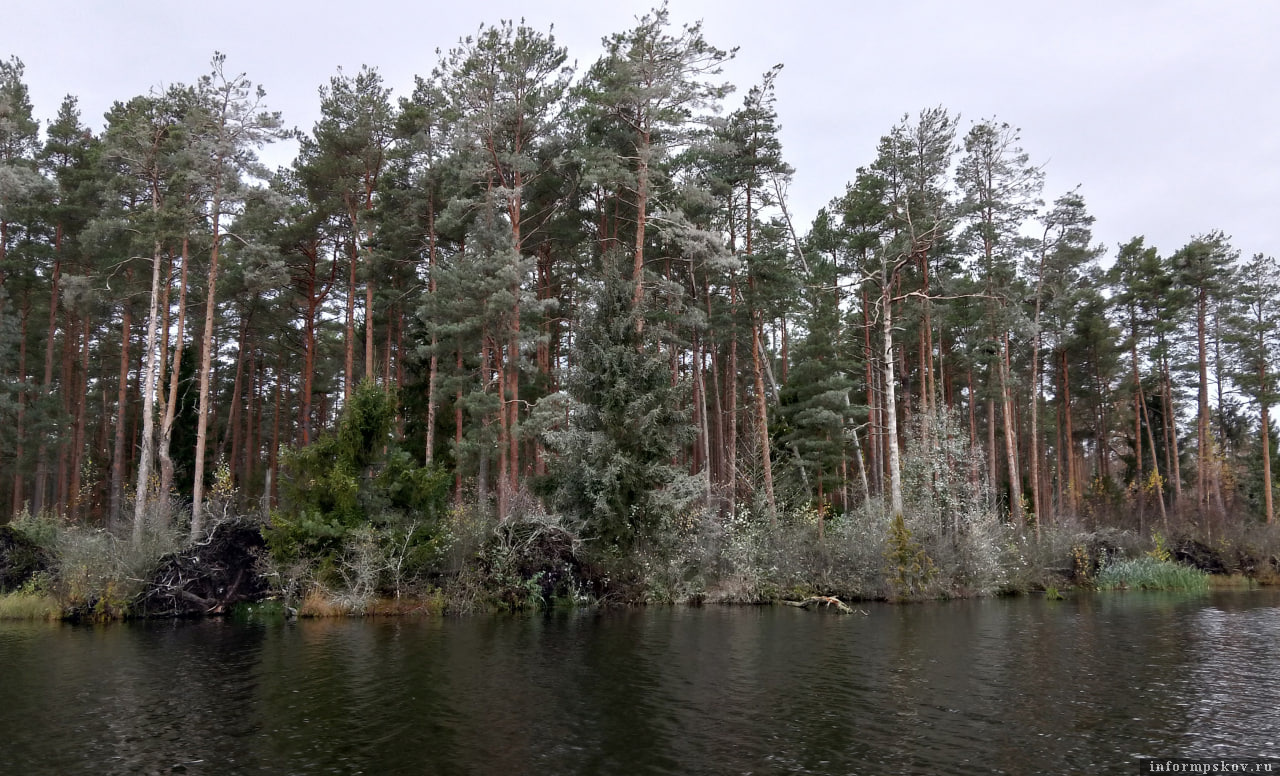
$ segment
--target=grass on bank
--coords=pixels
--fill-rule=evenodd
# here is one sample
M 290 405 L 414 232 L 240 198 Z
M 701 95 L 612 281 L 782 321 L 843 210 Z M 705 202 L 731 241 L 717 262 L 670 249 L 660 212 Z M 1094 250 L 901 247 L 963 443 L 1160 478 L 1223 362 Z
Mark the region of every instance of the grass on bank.
M 1210 575 L 1200 570 L 1176 562 L 1149 557 L 1114 560 L 1102 569 L 1097 576 L 1096 585 L 1099 590 L 1123 590 L 1128 589 L 1201 592 L 1210 589 Z
M 46 593 L 21 591 L 0 594 L 0 620 L 57 620 L 63 618 L 63 607 L 57 598 Z
M 1237 573 L 1229 575 L 1212 575 L 1209 580 L 1209 585 L 1211 589 L 1218 590 L 1250 590 L 1255 589 L 1261 586 L 1260 580 L 1241 574 Z

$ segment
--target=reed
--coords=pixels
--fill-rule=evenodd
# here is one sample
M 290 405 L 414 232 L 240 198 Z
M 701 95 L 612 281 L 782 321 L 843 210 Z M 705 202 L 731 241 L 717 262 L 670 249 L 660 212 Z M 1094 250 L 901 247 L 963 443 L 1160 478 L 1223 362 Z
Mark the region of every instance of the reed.
M 1098 574 L 1095 582 L 1099 590 L 1131 589 L 1179 591 L 1205 591 L 1209 589 L 1209 575 L 1197 569 L 1174 562 L 1148 557 L 1130 559 L 1117 559 L 1105 566 Z

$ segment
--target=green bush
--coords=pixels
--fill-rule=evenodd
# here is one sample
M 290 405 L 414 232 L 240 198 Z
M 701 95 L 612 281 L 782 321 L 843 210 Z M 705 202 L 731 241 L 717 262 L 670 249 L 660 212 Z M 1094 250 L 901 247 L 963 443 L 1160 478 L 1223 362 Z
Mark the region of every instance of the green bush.
M 283 459 L 285 474 L 281 481 L 281 503 L 265 533 L 273 560 L 283 567 L 304 565 L 324 583 L 343 585 L 363 602 L 375 591 L 399 594 L 404 583 L 423 574 L 443 556 L 441 522 L 448 494 L 448 474 L 440 469 L 419 466 L 410 454 L 396 447 L 392 436 L 397 404 L 396 395 L 367 380 L 355 389 L 334 430 L 319 435 L 309 447 L 287 451 Z

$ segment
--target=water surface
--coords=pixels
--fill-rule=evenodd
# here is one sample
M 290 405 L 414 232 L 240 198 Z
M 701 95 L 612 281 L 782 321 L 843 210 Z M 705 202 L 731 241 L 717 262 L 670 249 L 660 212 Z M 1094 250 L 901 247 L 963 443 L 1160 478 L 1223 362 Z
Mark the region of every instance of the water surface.
M 782 607 L 653 608 L 600 613 L 562 612 L 523 617 L 333 620 L 248 624 L 219 620 L 86 626 L 0 622 L 0 774 L 418 774 L 1129 773 L 1137 757 L 1280 757 L 1280 590 L 1196 595 L 1114 594 L 1057 602 L 1025 598 L 898 606 L 864 605 L 867 616 L 841 616 Z

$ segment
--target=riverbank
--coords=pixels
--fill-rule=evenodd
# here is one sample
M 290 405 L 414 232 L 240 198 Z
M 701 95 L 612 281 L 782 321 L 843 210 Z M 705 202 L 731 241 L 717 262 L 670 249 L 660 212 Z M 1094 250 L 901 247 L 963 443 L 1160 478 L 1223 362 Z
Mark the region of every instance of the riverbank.
M 154 533 L 141 546 L 107 532 L 28 518 L 0 528 L 0 619 L 66 619 L 79 621 L 231 615 L 246 608 L 298 617 L 391 616 L 657 604 L 764 604 L 829 595 L 844 601 L 912 601 L 1044 593 L 1052 598 L 1072 590 L 1191 590 L 1276 584 L 1280 579 L 1277 532 L 1265 526 L 1211 543 L 1190 534 L 1169 537 L 1117 531 L 1085 531 L 1060 527 L 1039 532 L 999 525 L 983 536 L 949 536 L 908 521 L 884 521 L 868 515 L 780 524 L 689 522 L 664 544 L 639 547 L 627 555 L 597 551 L 569 528 L 548 517 L 497 524 L 454 514 L 442 534 L 448 538 L 427 559 L 407 557 L 372 531 L 341 553 L 310 558 L 273 549 L 262 521 L 221 521 L 200 543 L 182 544 L 172 534 Z

